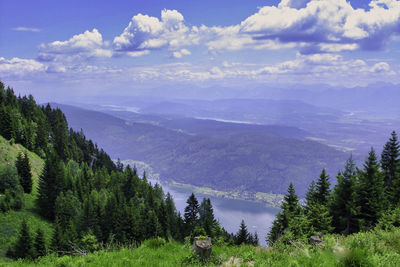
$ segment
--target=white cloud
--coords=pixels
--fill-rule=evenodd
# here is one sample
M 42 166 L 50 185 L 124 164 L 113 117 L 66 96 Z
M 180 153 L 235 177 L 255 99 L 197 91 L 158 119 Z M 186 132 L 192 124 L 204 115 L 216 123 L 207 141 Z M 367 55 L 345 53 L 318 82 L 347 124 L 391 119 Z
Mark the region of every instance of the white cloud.
M 114 38 L 113 45 L 114 51 L 123 52 L 147 50 L 152 50 L 164 48 L 170 48 L 175 49 L 185 45 L 190 44 L 190 40 L 187 37 L 190 31 L 188 27 L 184 25 L 184 19 L 182 14 L 175 10 L 168 10 L 164 9 L 161 13 L 161 20 L 155 17 L 139 14 L 133 17 L 128 26 L 124 30 L 122 34 Z
M 185 49 L 181 49 L 180 51 L 175 51 L 172 53 L 172 57 L 175 58 L 180 59 L 178 58 L 182 58 L 184 56 L 191 55 L 191 52 L 189 50 Z
M 390 72 L 390 67 L 388 63 L 384 62 L 380 62 L 375 64 L 374 65 L 370 70 L 371 72 L 376 73 Z
M 45 71 L 48 68 L 43 64 L 41 63 L 31 59 L 27 59 L 13 58 L 9 60 L 6 59 L 2 57 L 0 57 L 0 70 L 1 76 L 26 76 L 30 75 L 34 73 L 41 72 Z
M 56 41 L 46 44 L 41 44 L 39 47 L 39 53 L 38 60 L 43 61 L 61 61 L 71 59 L 75 60 L 80 58 L 85 59 L 93 57 L 112 57 L 112 51 L 103 48 L 107 45 L 103 41 L 102 36 L 96 28 L 91 31 L 85 31 L 84 33 L 75 35 L 68 40 L 64 41 Z
M 19 27 L 12 28 L 12 30 L 16 31 L 20 31 L 35 32 L 39 32 L 42 30 L 38 28 L 29 27 L 25 27 L 21 26 Z
M 260 42 L 267 40 L 277 40 L 282 43 L 295 43 L 299 44 L 303 43 L 302 48 L 307 53 L 334 52 L 359 49 L 372 50 L 381 49 L 389 39 L 392 36 L 400 33 L 400 1 L 390 0 L 374 0 L 370 2 L 370 9 L 367 11 L 363 9 L 355 9 L 345 0 L 320 0 L 302 1 L 300 10 L 291 4 L 295 1 L 287 0 L 283 0 L 278 7 L 272 6 L 267 6 L 263 7 L 255 14 L 249 17 L 240 24 L 240 32 L 249 35 Z

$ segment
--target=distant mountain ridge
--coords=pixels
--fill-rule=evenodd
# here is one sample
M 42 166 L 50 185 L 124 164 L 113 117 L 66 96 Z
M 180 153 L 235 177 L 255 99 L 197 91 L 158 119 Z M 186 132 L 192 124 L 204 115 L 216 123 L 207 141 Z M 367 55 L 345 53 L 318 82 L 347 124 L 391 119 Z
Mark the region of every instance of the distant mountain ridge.
M 78 130 L 82 128 L 87 136 L 94 140 L 114 158 L 128 159 L 142 161 L 151 165 L 155 171 L 160 174 L 161 179 L 173 180 L 198 186 L 204 186 L 226 191 L 240 191 L 278 193 L 283 193 L 290 182 L 294 182 L 300 194 L 305 194 L 307 184 L 318 176 L 322 168 L 326 168 L 333 175 L 341 168 L 348 155 L 322 144 L 304 139 L 305 132 L 291 127 L 287 127 L 300 135 L 292 134 L 291 138 L 279 136 L 277 132 L 273 133 L 273 127 L 241 124 L 233 124 L 213 121 L 176 118 L 160 120 L 157 126 L 153 118 L 153 123 L 129 121 L 123 120 L 104 113 L 87 110 L 71 106 L 55 104 L 65 112 L 70 127 Z

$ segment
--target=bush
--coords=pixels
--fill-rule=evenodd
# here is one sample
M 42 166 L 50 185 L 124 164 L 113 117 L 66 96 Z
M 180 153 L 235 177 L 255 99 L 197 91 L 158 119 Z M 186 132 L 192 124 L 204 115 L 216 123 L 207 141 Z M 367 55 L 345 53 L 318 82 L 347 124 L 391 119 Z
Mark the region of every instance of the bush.
M 366 267 L 370 266 L 374 266 L 369 257 L 369 252 L 365 249 L 359 248 L 355 248 L 351 250 L 342 258 L 343 259 L 339 262 L 344 266 L 355 267 L 361 266 Z
M 156 237 L 158 238 L 152 238 L 147 240 L 143 242 L 143 246 L 146 247 L 154 249 L 155 248 L 159 248 L 165 245 L 166 244 L 166 240 L 160 237 Z

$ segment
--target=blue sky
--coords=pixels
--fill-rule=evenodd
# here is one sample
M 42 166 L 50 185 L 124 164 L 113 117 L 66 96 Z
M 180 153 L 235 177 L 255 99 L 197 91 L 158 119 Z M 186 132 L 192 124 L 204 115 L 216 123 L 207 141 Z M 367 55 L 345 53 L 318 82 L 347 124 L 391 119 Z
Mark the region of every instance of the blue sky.
M 265 84 L 285 84 L 289 86 L 294 83 L 315 84 L 324 83 L 339 86 L 351 86 L 364 85 L 381 81 L 399 83 L 400 61 L 400 1 L 392 0 L 363 1 L 327 0 L 292 0 L 272 1 L 250 0 L 211 0 L 193 1 L 184 0 L 130 1 L 100 1 L 0 0 L 0 79 L 18 89 L 49 96 L 57 92 L 61 95 L 73 94 L 88 95 L 103 94 L 134 94 L 144 88 L 163 85 L 188 84 L 203 86 L 214 84 L 236 87 Z

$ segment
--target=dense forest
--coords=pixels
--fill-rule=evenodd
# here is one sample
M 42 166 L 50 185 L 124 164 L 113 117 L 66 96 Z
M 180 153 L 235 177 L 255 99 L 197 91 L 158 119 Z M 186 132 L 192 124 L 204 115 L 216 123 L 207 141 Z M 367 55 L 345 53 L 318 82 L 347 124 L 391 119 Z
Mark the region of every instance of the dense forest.
M 23 220 L 20 227 L 19 236 L 15 243 L 10 245 L 6 256 L 14 258 L 35 258 L 49 253 L 66 254 L 82 254 L 99 249 L 106 245 L 126 246 L 140 243 L 147 239 L 155 237 L 183 242 L 185 238 L 190 241 L 194 236 L 205 235 L 213 237 L 215 241 L 240 244 L 245 243 L 258 244 L 258 237 L 247 232 L 246 226 L 243 222 L 237 235 L 227 233 L 214 217 L 213 209 L 210 199 L 204 198 L 200 204 L 193 193 L 187 200 L 187 206 L 183 215 L 177 212 L 173 199 L 169 193 L 165 194 L 159 184 L 152 185 L 147 181 L 145 172 L 140 178 L 135 167 L 125 166 L 119 162 L 114 163 L 106 153 L 84 135 L 83 131 L 76 132 L 69 128 L 65 117 L 60 109 L 54 109 L 48 104 L 44 106 L 37 105 L 32 95 L 20 97 L 15 95 L 13 89 L 0 82 L 0 134 L 11 143 L 18 143 L 42 157 L 45 162 L 37 184 L 37 189 L 33 190 L 33 182 L 28 155 L 22 153 L 17 156 L 14 165 L 8 165 L 0 169 L 0 209 L 2 213 L 12 210 L 21 210 L 24 205 L 24 195 L 34 194 L 35 211 L 44 219 L 52 223 L 54 230 L 50 242 L 46 242 L 42 229 L 29 229 L 27 222 Z
M 332 233 L 347 235 L 355 233 L 368 231 L 375 228 L 386 229 L 400 226 L 400 147 L 397 135 L 394 130 L 384 147 L 379 160 L 374 149 L 371 149 L 362 167 L 358 169 L 351 156 L 347 161 L 343 170 L 337 174 L 337 184 L 331 189 L 328 175 L 322 170 L 320 177 L 311 183 L 306 195 L 305 204 L 301 204 L 291 183 L 281 206 L 281 211 L 276 217 L 267 239 L 270 245 L 281 242 L 288 243 L 298 240 L 306 241 L 313 235 L 322 235 Z
M 49 104 L 42 106 L 37 104 L 32 96 L 17 97 L 12 89 L 0 82 L 0 134 L 11 144 L 20 144 L 43 159 L 44 165 L 37 182 L 33 178 L 28 153 L 20 153 L 13 163 L 0 166 L 0 215 L 23 209 L 26 199 L 33 199 L 35 213 L 51 225 L 53 231 L 49 239 L 39 225 L 34 228 L 30 227 L 27 220 L 23 219 L 15 242 L 10 244 L 5 255 L 10 258 L 34 259 L 48 255 L 87 255 L 91 252 L 110 247 L 122 249 L 131 246 L 138 246 L 152 240 L 176 242 L 190 244 L 196 236 L 212 236 L 213 244 L 226 246 L 243 245 L 259 245 L 258 235 L 249 232 L 243 220 L 236 235 L 228 233 L 215 218 L 210 199 L 205 198 L 199 203 L 194 193 L 189 196 L 183 216 L 177 211 L 172 196 L 164 193 L 160 184 L 151 185 L 146 178 L 146 172 L 139 176 L 135 167 L 125 166 L 119 161 L 115 162 L 91 140 L 87 140 L 82 130 L 77 132 L 69 128 L 65 117 L 59 108 L 53 109 Z M 377 229 L 392 231 L 400 226 L 400 147 L 396 132 L 393 131 L 389 140 L 385 145 L 380 160 L 372 148 L 362 167 L 358 169 L 351 156 L 338 174 L 336 185 L 332 188 L 326 171 L 322 170 L 320 177 L 310 185 L 304 201 L 300 200 L 291 183 L 267 238 L 270 247 L 291 246 L 298 242 L 307 244 L 311 236 L 327 236 L 334 234 L 345 236 Z

